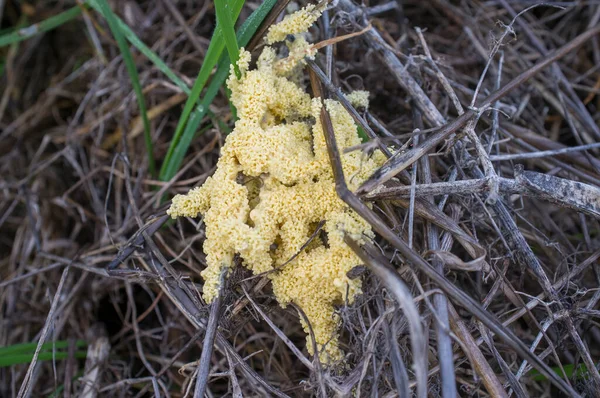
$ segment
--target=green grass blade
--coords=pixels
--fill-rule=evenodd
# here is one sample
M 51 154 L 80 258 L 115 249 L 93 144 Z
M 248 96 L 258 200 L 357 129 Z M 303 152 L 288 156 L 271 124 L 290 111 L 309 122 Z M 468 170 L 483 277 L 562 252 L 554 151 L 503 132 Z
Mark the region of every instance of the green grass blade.
M 0 347 L 0 367 L 4 367 L 31 362 L 37 347 L 37 343 L 23 343 L 21 344 L 16 344 L 4 347 Z M 61 359 L 66 359 L 69 354 L 63 350 L 69 347 L 70 341 L 59 341 L 46 343 L 42 345 L 38 360 Z M 79 340 L 74 342 L 75 347 L 78 348 L 86 347 L 86 341 Z M 83 351 L 76 351 L 76 358 L 85 358 L 87 352 Z
M 199 106 L 192 113 L 185 128 L 181 139 L 175 147 L 169 163 L 165 163 L 164 173 L 163 177 L 165 182 L 169 180 L 178 172 L 180 166 L 200 124 L 206 114 L 206 111 L 216 96 L 220 88 L 226 79 L 229 71 L 229 58 L 225 58 L 226 62 L 221 64 L 213 78 Z
M 103 7 L 101 3 L 106 0 L 88 0 L 87 4 L 103 16 L 105 19 L 115 21 L 120 31 L 125 38 L 145 56 L 163 73 L 186 94 L 190 94 L 191 90 L 166 64 L 162 59 L 140 40 L 134 32 L 119 18 L 108 8 Z M 82 6 L 75 6 L 55 16 L 51 17 L 46 20 L 30 26 L 18 29 L 13 29 L 8 33 L 0 35 L 0 47 L 19 42 L 30 38 L 39 33 L 46 32 L 55 28 L 77 17 L 82 11 Z M 146 143 L 148 148 L 149 137 L 149 122 L 147 122 L 146 111 L 140 113 L 142 113 L 146 135 Z M 153 156 L 150 155 L 151 169 L 155 168 Z M 139 102 L 140 97 L 136 89 L 136 96 Z M 140 107 L 145 109 L 145 102 Z M 110 30 L 114 32 L 112 26 Z M 123 55 L 125 60 L 127 56 Z
M 39 33 L 46 32 L 56 28 L 80 15 L 82 11 L 82 6 L 75 6 L 46 20 L 30 26 L 16 29 L 14 28 L 2 30 L 7 32 L 0 35 L 0 47 L 8 45 L 28 39 Z M 191 92 L 189 87 L 170 69 L 162 59 L 140 40 L 132 30 L 117 16 L 113 14 L 114 18 L 123 35 L 136 48 L 145 56 L 166 76 L 183 91 L 188 94 Z M 97 0 L 89 0 L 85 3 L 106 18 L 105 12 L 103 12 Z
M 113 15 L 124 37 L 145 56 L 164 74 L 185 93 L 190 94 L 190 89 L 183 80 L 178 77 L 166 64 L 162 59 L 140 40 L 127 24 L 126 24 L 117 16 L 113 14 Z M 98 4 L 98 0 L 90 0 L 89 5 L 106 19 L 106 15 Z
M 363 143 L 365 143 L 369 141 L 369 138 L 364 130 L 361 126 L 357 126 L 357 129 L 358 135 Z
M 14 31 L 0 36 L 0 47 L 26 40 L 40 33 L 46 32 L 56 28 L 75 18 L 81 14 L 82 10 L 81 6 L 75 6 L 67 10 L 40 22 Z
M 0 357 L 0 368 L 19 364 L 23 364 L 30 363 L 33 359 L 34 353 L 28 354 L 13 354 L 9 356 L 4 356 Z M 66 352 L 43 352 L 38 355 L 38 361 L 44 361 L 56 359 L 56 360 L 60 360 L 68 358 L 69 354 Z M 81 359 L 86 358 L 87 351 L 76 351 L 74 354 L 75 358 Z
M 179 142 L 171 143 L 174 148 L 171 156 L 165 162 L 161 171 L 161 178 L 164 182 L 170 180 L 177 172 L 201 122 L 206 113 L 206 111 L 226 79 L 229 71 L 229 66 L 230 62 L 228 56 L 219 63 L 219 67 L 210 84 L 201 102 L 201 104 L 194 116 L 189 122 Z M 237 40 L 240 46 L 245 46 L 250 40 L 263 21 L 278 0 L 265 0 L 248 18 L 240 28 L 237 35 Z
M 155 166 L 153 152 L 153 147 L 149 121 L 147 116 L 147 112 L 144 98 L 136 67 L 131 54 L 127 43 L 115 16 L 112 10 L 109 6 L 106 0 L 96 0 L 96 2 L 109 25 L 111 31 L 119 47 L 129 75 L 138 103 L 144 127 L 144 135 L 149 161 L 149 168 L 151 175 L 155 175 Z
M 218 23 L 221 26 L 223 38 L 228 52 L 231 63 L 233 65 L 235 73 L 238 79 L 241 77 L 237 63 L 239 58 L 239 49 L 235 32 L 235 30 L 228 7 L 227 0 L 216 0 L 214 4 L 215 4 L 216 15 Z
M 22 353 L 33 352 L 38 344 L 36 343 L 24 343 L 20 344 L 16 344 L 0 348 L 0 357 L 3 357 L 7 356 Z M 60 347 L 62 342 L 56 342 L 56 348 L 64 348 L 64 346 Z
M 168 176 L 166 170 L 172 168 L 173 156 L 175 149 L 178 145 L 192 111 L 196 105 L 202 91 L 210 77 L 212 71 L 222 54 L 225 44 L 222 34 L 222 29 L 218 21 L 201 68 L 192 88 L 190 95 L 184 106 L 184 109 L 179 120 L 173 137 L 161 168 L 160 175 L 160 179 L 166 181 L 173 176 Z M 245 0 L 235 0 L 230 10 L 234 14 L 229 17 L 234 22 L 238 17 Z M 204 105 L 198 105 L 197 112 L 207 112 L 199 108 Z
M 0 347 L 0 357 L 13 354 L 32 353 L 36 350 L 37 343 L 23 343 L 19 344 L 15 344 L 8 346 L 4 347 Z M 63 349 L 68 347 L 70 341 L 60 340 L 62 341 L 51 342 L 43 344 L 40 351 L 44 351 L 56 349 Z M 86 347 L 86 342 L 82 340 L 75 341 L 75 347 Z

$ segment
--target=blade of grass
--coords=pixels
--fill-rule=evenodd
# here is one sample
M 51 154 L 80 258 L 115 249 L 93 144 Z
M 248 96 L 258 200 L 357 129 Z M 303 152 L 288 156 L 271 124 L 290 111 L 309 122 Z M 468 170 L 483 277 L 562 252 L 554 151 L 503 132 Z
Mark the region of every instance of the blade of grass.
M 46 32 L 55 28 L 75 18 L 81 13 L 82 5 L 79 5 L 41 22 L 28 27 L 5 29 L 1 31 L 0 38 L 0 47 L 28 39 L 39 33 Z M 159 70 L 184 92 L 189 95 L 192 92 L 185 82 L 175 74 L 171 68 L 153 51 L 143 42 L 136 35 L 120 18 L 112 13 L 124 37 L 145 56 L 150 60 L 155 67 Z M 90 0 L 85 3 L 96 11 L 106 19 L 106 14 L 103 8 L 98 4 L 97 0 Z M 0 65 L 0 76 L 3 72 L 2 65 Z
M 124 37 L 145 56 L 163 73 L 186 94 L 190 94 L 191 90 L 182 79 L 181 79 L 168 67 L 164 61 L 146 45 L 141 41 L 128 25 L 123 22 L 119 17 L 113 14 L 116 21 Z M 98 0 L 90 0 L 88 4 L 105 18 L 107 17 L 99 5 L 97 4 Z
M 40 22 L 27 27 L 20 27 L 2 30 L 0 36 L 0 47 L 8 45 L 28 39 L 37 34 L 49 31 L 58 27 L 67 22 L 72 20 L 81 14 L 83 5 L 77 5 L 57 15 Z M 183 91 L 189 95 L 190 89 L 157 55 L 137 37 L 135 33 L 117 16 L 113 14 L 114 18 L 123 35 L 126 39 L 144 55 L 163 73 L 175 84 Z M 88 0 L 85 5 L 89 5 L 93 9 L 106 18 L 105 13 L 97 2 L 99 0 Z
M 34 353 L 30 353 L 28 354 L 14 354 L 7 356 L 0 357 L 0 368 L 20 364 L 30 363 L 33 359 Z M 68 358 L 69 353 L 65 352 L 43 352 L 38 355 L 38 361 L 56 360 L 60 360 Z M 81 359 L 86 358 L 87 352 L 85 351 L 76 351 L 74 354 L 75 358 Z
M 215 3 L 216 17 L 219 25 L 221 26 L 223 39 L 224 39 L 231 63 L 233 67 L 238 80 L 241 76 L 237 63 L 239 58 L 239 49 L 237 41 L 233 21 L 232 23 L 231 14 L 228 9 L 229 7 L 226 0 L 216 0 Z
M 90 0 L 85 3 L 103 16 L 108 21 L 109 18 L 115 21 L 123 36 L 158 68 L 163 73 L 186 94 L 190 94 L 191 90 L 166 64 L 162 59 L 138 38 L 136 34 L 117 16 L 110 12 L 111 16 L 103 6 L 98 3 L 102 0 Z M 0 35 L 0 47 L 22 41 L 30 38 L 39 33 L 46 32 L 55 28 L 77 17 L 82 12 L 82 8 L 86 5 L 78 5 L 46 20 L 25 28 L 13 29 L 7 33 Z M 0 70 L 0 74 L 4 71 Z
M 218 21 L 216 26 L 204 60 L 193 86 L 189 97 L 184 106 L 184 109 L 179 120 L 174 134 L 160 171 L 160 179 L 166 181 L 173 176 L 167 177 L 166 169 L 171 168 L 173 154 L 181 138 L 181 136 L 189 120 L 203 89 L 210 77 L 212 70 L 219 60 L 223 51 L 225 44 L 222 33 L 222 28 Z M 229 16 L 232 21 L 236 21 L 244 3 L 244 0 L 235 0 L 229 10 L 234 14 Z M 196 108 L 195 112 L 206 112 L 207 106 L 201 104 Z
M 144 134 L 149 163 L 149 168 L 150 174 L 154 176 L 156 171 L 153 153 L 153 147 L 149 121 L 147 116 L 147 112 L 144 98 L 136 67 L 127 43 L 115 16 L 112 10 L 109 6 L 106 0 L 96 0 L 96 2 L 102 12 L 117 43 L 120 50 L 128 72 L 138 103 L 144 127 Z
M 29 353 L 29 352 L 33 353 L 37 347 L 37 343 L 23 343 L 19 344 L 16 344 L 4 347 L 0 347 L 0 357 L 3 357 L 7 355 Z M 63 340 L 59 341 L 42 344 L 42 351 L 45 351 L 55 349 L 62 349 L 68 347 L 69 343 L 70 342 Z M 82 340 L 75 341 L 75 347 L 86 347 L 86 342 Z
M 206 111 L 216 96 L 220 87 L 224 82 L 228 74 L 229 68 L 229 59 L 226 58 L 227 62 L 226 67 L 219 67 L 198 107 L 193 111 L 185 128 L 179 143 L 175 147 L 169 161 L 161 172 L 161 178 L 164 182 L 170 180 L 177 172 L 189 147 L 202 120 L 206 114 Z
M 6 367 L 18 364 L 30 363 L 34 356 L 37 345 L 37 343 L 23 343 L 4 347 L 0 347 L 0 367 Z M 63 359 L 67 358 L 68 353 L 60 350 L 65 350 L 71 342 L 62 340 L 60 341 L 46 343 L 41 346 L 41 351 L 37 360 Z M 81 348 L 87 345 L 85 341 L 79 340 L 74 343 L 76 348 Z M 85 358 L 86 354 L 86 351 L 76 351 L 76 358 Z
M 38 23 L 28 26 L 0 36 L 0 47 L 26 40 L 40 33 L 46 32 L 56 28 L 77 17 L 82 11 L 81 6 L 75 6 L 69 9 Z
M 166 181 L 170 180 L 177 172 L 201 122 L 214 98 L 227 77 L 230 63 L 229 57 L 224 57 L 220 63 L 218 68 L 199 106 L 190 119 L 180 140 L 177 142 L 172 141 L 171 145 L 173 148 L 171 156 L 165 159 L 161 173 L 161 180 Z M 238 30 L 237 39 L 240 46 L 245 46 L 250 40 L 263 21 L 278 0 L 265 0 L 248 18 Z
M 369 137 L 367 135 L 365 131 L 361 126 L 357 126 L 357 128 L 358 134 L 361 140 L 361 142 L 365 143 L 369 141 Z

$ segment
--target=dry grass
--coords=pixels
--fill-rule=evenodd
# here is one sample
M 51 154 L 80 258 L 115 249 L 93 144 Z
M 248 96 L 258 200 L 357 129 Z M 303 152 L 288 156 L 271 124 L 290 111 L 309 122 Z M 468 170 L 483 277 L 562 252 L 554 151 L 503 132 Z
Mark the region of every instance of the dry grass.
M 402 396 L 409 390 L 421 396 L 561 396 L 560 388 L 596 397 L 600 388 L 599 269 L 600 163 L 598 159 L 600 84 L 599 6 L 594 2 L 550 2 L 513 17 L 535 2 L 491 1 L 371 2 L 366 15 L 348 0 L 339 0 L 315 30 L 315 42 L 362 30 L 371 21 L 372 30 L 321 50 L 316 63 L 310 63 L 313 91 L 336 97 L 336 90 L 367 89 L 372 93 L 370 110 L 352 110 L 372 141 L 357 150 L 383 149 L 393 158 L 355 195 L 340 189 L 344 199 L 372 223 L 379 237 L 358 251 L 365 262 L 364 293 L 351 307 L 340 306 L 343 348 L 347 354 L 345 366 L 326 368 L 308 356 L 296 308 L 279 308 L 266 278 L 254 278 L 240 266 L 228 278 L 224 296 L 212 308 L 201 301 L 204 227 L 198 219 L 165 223 L 163 198 L 202 183 L 213 171 L 220 148 L 233 122 L 224 89 L 217 97 L 178 175 L 167 183 L 151 179 L 137 103 L 122 58 L 104 20 L 92 10 L 52 31 L 0 50 L 4 68 L 0 88 L 0 347 L 29 342 L 69 341 L 66 359 L 37 361 L 0 368 L 0 396 L 45 396 L 57 391 L 64 396 L 193 396 L 203 390 L 210 396 Z M 115 12 L 190 86 L 200 67 L 214 27 L 215 14 L 211 1 L 114 1 Z M 155 160 L 164 159 L 186 95 L 139 53 L 133 51 L 152 124 Z M 0 1 L 2 27 L 41 21 L 76 4 L 68 0 L 30 4 Z M 529 371 L 532 361 L 557 370 L 554 382 Z M 87 361 L 74 357 L 76 340 L 87 341 Z M 250 0 L 239 17 L 243 21 L 258 5 Z M 373 202 L 373 211 L 365 210 L 364 202 Z

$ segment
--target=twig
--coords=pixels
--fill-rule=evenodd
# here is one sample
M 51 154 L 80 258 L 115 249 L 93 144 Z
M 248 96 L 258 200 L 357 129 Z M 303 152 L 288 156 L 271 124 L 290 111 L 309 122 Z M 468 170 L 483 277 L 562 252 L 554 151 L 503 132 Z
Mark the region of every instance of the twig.
M 524 263 L 536 276 L 542 288 L 548 297 L 555 301 L 560 310 L 564 309 L 558 296 L 537 257 L 527 243 L 505 205 L 501 201 L 497 201 L 494 205 L 492 205 L 500 222 L 503 226 L 506 232 L 510 237 L 509 242 L 519 254 L 518 259 Z M 570 317 L 566 317 L 565 322 L 575 345 L 582 356 L 586 366 L 591 367 L 590 371 L 596 385 L 600 388 L 600 374 L 596 368 L 587 348 L 585 346 Z M 477 177 L 481 178 L 481 172 L 477 169 L 473 169 L 473 174 Z M 600 201 L 600 195 L 596 198 Z
M 415 30 L 416 32 L 422 47 L 427 61 L 434 71 L 436 76 L 442 85 L 445 91 L 450 98 L 459 115 L 463 115 L 464 110 L 460 101 L 453 90 L 451 85 L 446 77 L 441 71 L 438 66 L 435 62 L 432 56 L 429 48 L 426 41 L 420 28 L 416 27 Z
M 145 231 L 148 236 L 151 236 L 166 223 L 169 218 L 169 215 L 164 215 L 156 219 L 148 222 L 143 228 L 139 230 L 125 248 L 118 254 L 116 258 L 107 265 L 107 270 L 112 270 L 116 268 L 137 250 L 143 246 L 145 239 L 144 235 L 140 232 Z
M 515 170 L 515 179 L 498 177 L 498 189 L 503 194 L 517 194 L 547 201 L 557 205 L 575 210 L 600 219 L 600 189 L 590 185 L 530 171 L 524 171 L 521 165 L 516 165 Z M 463 195 L 481 193 L 488 191 L 489 187 L 488 179 L 483 175 L 481 179 L 473 179 L 425 184 L 419 184 L 414 187 L 414 195 L 418 197 L 446 195 Z M 411 197 L 411 186 L 385 186 L 374 193 L 369 194 L 364 198 L 369 201 L 382 200 L 396 200 Z
M 200 55 L 205 56 L 207 50 L 203 44 L 201 44 L 198 37 L 188 25 L 187 22 L 177 8 L 177 6 L 170 0 L 161 0 L 162 3 L 177 22 L 183 30 L 193 46 Z
M 595 143 L 591 144 L 563 148 L 559 149 L 542 151 L 500 155 L 494 155 L 490 156 L 490 161 L 496 161 L 519 160 L 530 159 L 561 155 L 567 153 L 583 151 L 587 150 L 592 149 L 600 148 L 600 143 Z
M 271 328 L 284 343 L 305 366 L 312 371 L 316 369 L 311 362 L 306 358 L 291 340 L 277 327 L 254 301 L 248 293 L 245 288 L 242 287 L 246 298 L 251 303 L 253 307 L 261 316 L 267 323 Z
M 208 381 L 212 354 L 219 320 L 221 303 L 221 299 L 225 277 L 227 270 L 222 270 L 220 278 L 221 280 L 219 284 L 220 288 L 217 296 L 211 304 L 210 314 L 203 343 L 202 351 L 197 371 L 196 387 L 194 393 L 194 398 L 203 398 Z
M 155 396 L 160 396 L 160 390 L 158 387 L 159 385 L 166 394 L 168 390 L 161 381 L 157 384 L 156 377 L 157 373 L 147 359 L 141 342 L 140 332 L 139 328 L 136 304 L 133 295 L 133 290 L 130 283 L 126 282 L 125 286 L 126 288 L 126 293 L 128 297 L 131 310 L 131 323 L 134 334 L 136 347 L 140 360 L 148 371 L 152 376 L 152 380 Z
M 477 344 L 470 333 L 468 328 L 462 320 L 452 305 L 453 304 L 449 304 L 448 307 L 450 318 L 450 325 L 453 331 L 461 340 L 468 350 L 472 359 L 472 363 L 477 373 L 482 379 L 483 383 L 487 389 L 490 396 L 497 397 L 508 397 L 502 385 L 499 381 L 489 363 L 482 353 Z
M 435 319 L 436 321 L 437 351 L 442 385 L 442 396 L 445 398 L 454 398 L 457 396 L 456 389 L 455 370 L 452 352 L 452 343 L 449 334 L 450 329 L 449 325 L 448 304 L 445 294 L 436 294 L 433 299 L 436 315 Z M 430 251 L 437 251 L 440 247 L 439 232 L 437 226 L 429 221 L 425 223 L 426 242 L 427 246 Z M 431 183 L 432 178 L 429 158 L 425 157 L 420 160 L 421 168 L 421 180 L 425 183 Z M 437 271 L 442 274 L 444 273 L 444 265 L 442 261 L 435 256 L 431 263 Z M 417 128 L 422 128 L 422 121 L 419 117 L 417 120 Z M 434 204 L 434 199 L 432 195 L 428 199 L 430 203 Z M 414 197 L 414 189 L 411 189 L 411 198 Z M 421 30 L 417 30 L 418 35 L 422 38 Z M 460 102 L 456 108 L 461 112 Z M 428 48 L 425 52 L 430 56 Z M 423 45 L 427 48 L 424 38 Z
M 418 146 L 407 152 L 401 154 L 397 153 L 393 156 L 355 191 L 359 195 L 364 195 L 390 179 L 403 170 L 437 146 L 440 142 L 461 128 L 469 121 L 488 108 L 494 103 L 540 72 L 549 65 L 563 57 L 571 51 L 580 46 L 600 32 L 600 26 L 595 27 L 581 34 L 563 46 L 550 53 L 528 70 L 523 72 L 500 89 L 491 94 L 476 107 L 470 109 L 452 122 L 443 127 Z M 434 107 L 436 116 L 429 121 L 435 126 L 443 126 L 444 120 Z M 425 105 L 429 109 L 429 101 L 421 105 L 422 97 L 414 95 L 413 97 L 422 110 Z M 393 56 L 394 62 L 399 62 L 392 53 L 389 57 Z M 371 32 L 376 31 L 373 29 L 366 33 L 367 38 Z M 350 2 L 347 0 L 340 0 L 340 3 Z
M 276 20 L 286 8 L 290 0 L 278 0 L 277 3 L 273 7 L 265 18 L 247 46 L 247 51 L 253 51 L 260 43 L 270 26 L 274 24 Z
M 475 132 L 475 127 L 479 118 L 475 117 L 468 122 L 464 130 L 467 135 L 475 147 L 477 156 L 484 170 L 486 178 L 488 182 L 489 193 L 485 203 L 494 204 L 498 199 L 498 191 L 499 189 L 498 176 L 487 152 L 476 133 Z
M 307 64 L 312 72 L 314 73 L 331 93 L 335 95 L 336 98 L 349 113 L 357 124 L 362 127 L 371 140 L 378 137 L 369 125 L 350 103 L 340 89 L 336 87 L 314 61 L 307 59 Z M 381 141 L 377 140 L 376 143 L 378 144 L 379 148 L 386 156 L 390 157 L 392 155 L 388 148 Z
M 321 123 L 322 123 L 338 196 L 364 219 L 371 224 L 372 228 L 397 249 L 404 258 L 433 281 L 450 297 L 468 310 L 521 356 L 536 363 L 537 369 L 563 391 L 573 396 L 579 396 L 575 390 L 553 372 L 551 368 L 536 356 L 530 353 L 527 346 L 511 331 L 503 327 L 497 319 L 481 307 L 482 306 L 451 283 L 442 275 L 435 270 L 390 229 L 379 217 L 356 196 L 349 191 L 345 182 L 339 151 L 333 131 L 332 124 L 325 106 L 321 108 Z M 311 73 L 311 82 L 316 95 L 322 94 L 317 78 Z
M 514 16 L 510 23 L 506 26 L 503 32 L 498 39 L 495 39 L 494 45 L 490 51 L 488 57 L 485 67 L 479 78 L 470 106 L 470 107 L 474 107 L 476 102 L 479 91 L 489 68 L 492 64 L 492 61 L 495 55 L 503 44 L 503 41 L 508 34 L 514 32 L 512 27 L 520 16 L 534 8 L 541 6 L 543 4 L 535 4 L 531 6 L 526 8 Z
M 414 192 L 417 181 L 418 164 L 416 161 L 412 166 L 410 186 L 409 204 L 408 209 L 408 245 L 412 250 L 413 246 L 414 222 L 415 197 Z M 418 144 L 418 137 L 414 137 L 415 144 Z M 418 111 L 415 111 L 415 114 L 418 114 Z
M 28 396 L 33 384 L 33 374 L 40 352 L 50 330 L 54 323 L 55 312 L 58 306 L 64 285 L 67 279 L 70 268 L 68 265 L 63 271 L 56 291 L 54 295 L 50 309 L 40 335 L 37 346 L 18 393 L 17 398 L 23 398 Z
M 492 149 L 493 144 L 496 142 L 498 126 L 499 126 L 499 113 L 498 109 L 500 105 L 500 101 L 496 101 L 492 107 L 492 129 L 490 137 L 488 142 L 487 153 L 490 154 Z M 494 90 L 499 90 L 501 86 L 502 73 L 504 60 L 504 52 L 500 50 L 500 55 L 498 63 L 497 74 L 495 83 Z
M 81 380 L 83 387 L 79 396 L 81 398 L 96 398 L 98 393 L 98 387 L 100 384 L 102 378 L 103 368 L 110 352 L 110 343 L 103 329 L 102 333 L 91 342 L 88 348 L 84 373 L 84 375 Z
M 390 323 L 392 327 L 384 327 L 386 337 L 390 345 L 390 355 L 394 380 L 398 394 L 402 397 L 406 397 L 410 396 L 408 377 L 406 367 L 400 353 L 399 345 L 397 339 L 398 331 L 397 322 L 394 322 L 394 317 L 391 317 Z
M 420 317 L 409 290 L 396 272 L 389 268 L 381 258 L 375 256 L 372 252 L 368 254 L 362 250 L 356 241 L 346 235 L 343 239 L 363 261 L 368 264 L 373 273 L 384 283 L 403 310 L 409 325 L 413 360 L 417 383 L 417 397 L 423 398 L 427 396 L 427 355 L 425 349 L 425 342 Z
M 297 312 L 307 326 L 314 354 L 314 358 L 316 375 L 320 386 L 319 392 L 321 397 L 325 398 L 327 392 L 325 388 L 323 374 L 322 370 L 319 356 L 319 352 L 313 329 L 311 323 L 303 309 L 299 306 L 292 302 L 291 305 Z
M 558 78 L 563 87 L 567 90 L 568 95 L 574 106 L 571 107 L 572 110 L 580 114 L 588 129 L 592 131 L 596 137 L 596 139 L 600 139 L 600 129 L 585 107 L 562 71 L 559 65 L 553 65 L 553 71 Z M 545 57 L 551 54 L 540 40 L 536 36 L 525 22 L 518 18 L 517 22 L 524 30 L 526 35 L 537 50 Z M 506 0 L 500 0 L 500 4 L 513 16 L 518 15 Z M 592 29 L 598 29 L 598 26 Z M 592 30 L 588 30 L 589 33 Z

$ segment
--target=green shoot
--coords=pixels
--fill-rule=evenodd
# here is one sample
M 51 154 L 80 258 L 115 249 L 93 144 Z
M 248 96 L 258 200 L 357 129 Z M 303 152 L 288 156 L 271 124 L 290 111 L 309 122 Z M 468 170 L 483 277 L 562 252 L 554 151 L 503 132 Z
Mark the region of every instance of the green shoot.
M 237 63 L 239 58 L 239 49 L 235 33 L 234 25 L 232 21 L 230 13 L 228 10 L 229 6 L 227 0 L 216 0 L 214 4 L 215 4 L 216 15 L 218 23 L 221 27 L 222 31 L 222 35 L 232 64 L 236 75 L 238 79 L 241 77 Z
M 173 158 L 175 150 L 181 139 L 182 134 L 189 119 L 202 91 L 210 77 L 212 70 L 217 63 L 225 46 L 222 34 L 222 29 L 218 22 L 216 27 L 204 60 L 189 97 L 185 104 L 169 148 L 160 171 L 160 179 L 165 181 L 171 178 L 174 174 L 168 174 L 167 169 L 173 169 Z M 231 20 L 236 21 L 244 2 L 244 0 L 234 0 L 231 10 L 233 14 Z M 200 113 L 205 114 L 208 107 L 201 104 L 196 108 L 195 113 Z M 175 166 L 178 168 L 179 164 Z
M 22 344 L 17 344 L 5 347 L 0 347 L 0 367 L 8 367 L 13 365 L 29 363 L 32 361 L 38 343 L 24 343 Z M 59 360 L 68 358 L 68 353 L 63 350 L 68 347 L 69 343 L 68 341 L 58 341 L 43 344 L 40 352 L 38 356 L 38 361 L 43 361 L 55 359 Z M 75 351 L 75 358 L 86 358 L 86 351 Z M 85 341 L 76 341 L 74 345 L 78 348 L 86 347 Z
M 184 92 L 188 94 L 191 92 L 189 88 L 160 58 L 160 57 L 141 41 L 131 29 L 119 18 L 113 14 L 118 26 L 120 29 L 123 36 L 146 57 L 163 73 Z M 105 13 L 98 3 L 98 0 L 90 0 L 89 5 L 106 19 Z
M 357 126 L 358 128 L 358 135 L 363 143 L 365 143 L 369 141 L 369 138 L 364 130 L 361 126 Z
M 177 172 L 201 122 L 207 112 L 209 106 L 218 92 L 220 87 L 225 81 L 228 75 L 230 62 L 228 57 L 224 57 L 219 64 L 217 71 L 213 77 L 209 86 L 199 106 L 190 118 L 182 134 L 176 130 L 176 135 L 172 141 L 160 175 L 161 180 L 166 181 L 170 180 Z M 265 0 L 248 18 L 239 29 L 237 35 L 237 40 L 240 46 L 245 46 L 250 40 L 264 19 L 275 4 L 277 0 Z
M 153 147 L 149 121 L 147 116 L 147 112 L 144 98 L 136 67 L 132 56 L 119 24 L 112 10 L 109 6 L 106 0 L 96 0 L 96 3 L 102 12 L 108 23 L 111 31 L 118 45 L 124 60 L 138 103 L 144 127 L 144 134 L 147 153 L 148 153 L 150 174 L 155 176 L 155 166 L 153 154 Z
M 38 23 L 31 25 L 27 27 L 18 29 L 9 33 L 3 34 L 0 38 L 0 47 L 26 40 L 40 33 L 46 32 L 56 28 L 77 17 L 82 11 L 81 6 L 75 6 L 67 10 Z

